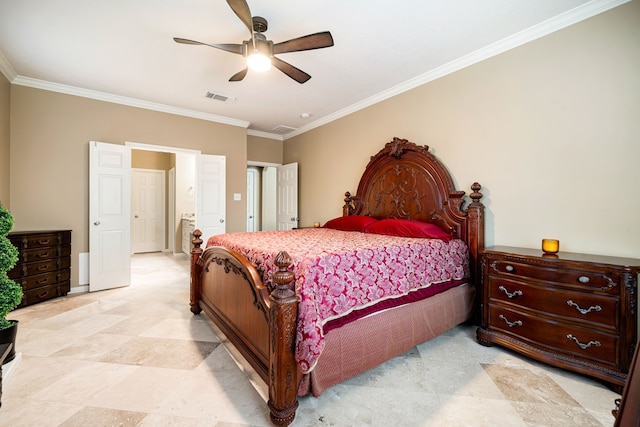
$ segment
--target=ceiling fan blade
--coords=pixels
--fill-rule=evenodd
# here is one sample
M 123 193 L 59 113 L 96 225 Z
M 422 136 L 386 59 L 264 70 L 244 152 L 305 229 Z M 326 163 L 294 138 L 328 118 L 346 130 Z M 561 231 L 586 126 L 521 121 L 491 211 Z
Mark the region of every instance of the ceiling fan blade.
M 244 69 L 237 73 L 232 76 L 229 80 L 231 82 L 239 81 L 243 80 L 246 75 L 248 71 L 248 67 L 245 67 Z
M 253 22 L 251 12 L 248 5 L 245 0 L 227 0 L 228 4 L 233 11 L 245 25 L 250 32 L 252 38 L 253 36 Z
M 174 37 L 174 41 L 178 43 L 184 44 L 199 45 L 203 45 L 212 47 L 223 50 L 229 52 L 242 55 L 243 53 L 243 45 L 239 44 L 209 44 L 192 40 Z
M 271 57 L 272 65 L 277 68 L 285 74 L 296 81 L 301 84 L 309 80 L 311 77 L 310 75 L 295 67 L 290 64 L 279 59 L 275 57 Z
M 273 45 L 273 55 L 277 54 L 289 52 L 309 50 L 323 48 L 333 46 L 334 42 L 330 32 L 326 31 L 305 36 L 278 43 Z

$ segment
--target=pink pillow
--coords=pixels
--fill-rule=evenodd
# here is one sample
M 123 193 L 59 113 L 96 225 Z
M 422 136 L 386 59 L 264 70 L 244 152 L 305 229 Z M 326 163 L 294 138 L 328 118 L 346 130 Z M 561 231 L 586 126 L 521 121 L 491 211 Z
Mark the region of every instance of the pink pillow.
M 389 218 L 378 221 L 374 224 L 372 224 L 366 228 L 366 232 L 370 233 L 404 237 L 427 238 L 433 238 L 440 239 L 446 242 L 451 241 L 451 235 L 440 228 L 437 225 L 415 220 Z
M 355 231 L 364 232 L 367 227 L 374 223 L 378 221 L 372 217 L 366 216 L 343 216 L 331 220 L 324 224 L 323 228 L 328 228 L 337 230 L 348 231 Z

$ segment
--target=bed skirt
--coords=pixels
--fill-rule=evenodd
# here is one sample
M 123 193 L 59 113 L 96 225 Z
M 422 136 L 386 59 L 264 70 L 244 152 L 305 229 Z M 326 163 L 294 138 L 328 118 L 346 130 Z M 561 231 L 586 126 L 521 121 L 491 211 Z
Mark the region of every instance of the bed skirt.
M 311 373 L 303 375 L 299 373 L 300 382 L 298 390 L 298 396 L 310 394 L 318 396 L 326 389 L 364 372 L 408 351 L 417 345 L 431 339 L 464 322 L 471 317 L 474 308 L 475 288 L 467 283 L 420 301 L 404 305 L 362 318 L 327 333 L 325 337 L 325 348 L 315 367 Z

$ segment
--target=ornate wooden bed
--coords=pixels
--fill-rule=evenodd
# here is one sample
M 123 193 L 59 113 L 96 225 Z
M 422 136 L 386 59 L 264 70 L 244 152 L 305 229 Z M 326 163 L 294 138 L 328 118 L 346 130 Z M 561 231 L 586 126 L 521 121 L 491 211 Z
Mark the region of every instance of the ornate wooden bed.
M 326 346 L 311 373 L 303 374 L 296 360 L 296 345 L 299 299 L 295 291 L 291 258 L 284 247 L 275 257 L 276 268 L 269 287 L 265 284 L 257 268 L 244 256 L 235 250 L 213 245 L 203 250 L 200 230 L 195 230 L 191 264 L 191 311 L 195 314 L 205 311 L 268 385 L 271 422 L 284 427 L 293 421 L 298 404 L 297 396 L 310 391 L 316 396 L 328 387 L 367 370 L 396 356 L 470 318 L 475 307 L 474 281 L 479 277 L 479 251 L 484 245 L 484 207 L 481 201 L 480 184 L 474 183 L 471 187 L 470 202 L 465 209 L 464 191 L 457 191 L 449 173 L 442 163 L 431 154 L 427 146 L 418 146 L 406 140 L 395 138 L 370 160 L 361 178 L 356 195 L 345 194 L 343 216 L 369 216 L 377 219 L 390 218 L 405 218 L 434 224 L 451 234 L 451 238 L 464 240 L 468 248 L 469 278 L 466 284 L 445 291 L 423 301 L 405 304 L 390 310 L 352 322 L 325 334 Z M 424 332 L 412 333 L 411 337 L 392 349 L 380 344 L 392 339 L 404 328 L 412 328 L 414 324 L 428 324 Z M 335 375 L 330 369 L 338 360 L 347 364 Z M 451 312 L 446 321 L 437 320 L 434 316 L 442 316 L 442 310 Z M 367 355 L 361 359 L 353 356 L 354 352 Z

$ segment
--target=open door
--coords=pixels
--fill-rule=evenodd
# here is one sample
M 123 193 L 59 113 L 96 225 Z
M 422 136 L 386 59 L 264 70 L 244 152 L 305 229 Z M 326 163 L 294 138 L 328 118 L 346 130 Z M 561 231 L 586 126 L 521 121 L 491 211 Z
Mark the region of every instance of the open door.
M 204 155 L 200 154 L 197 159 L 196 188 L 196 221 L 195 228 L 200 229 L 202 233 L 201 238 L 206 245 L 208 238 L 214 235 L 225 233 L 226 227 L 225 221 L 226 207 L 226 157 L 217 155 Z
M 277 230 L 290 230 L 298 227 L 298 163 L 292 163 L 277 167 Z
M 89 237 L 90 263 L 89 274 L 90 278 L 89 291 L 97 291 L 130 285 L 131 279 L 130 257 L 131 253 L 130 231 L 131 177 L 131 152 L 129 147 L 92 141 L 90 145 L 90 188 Z

